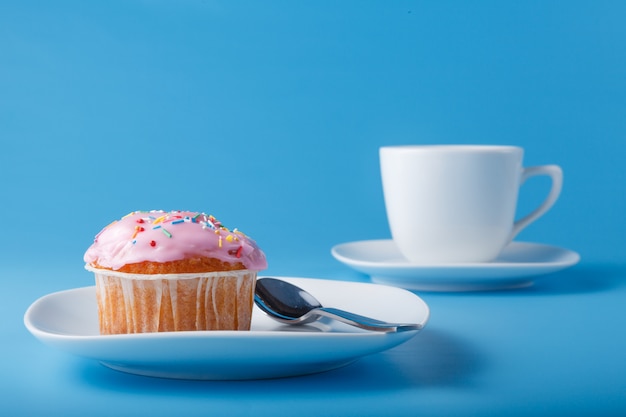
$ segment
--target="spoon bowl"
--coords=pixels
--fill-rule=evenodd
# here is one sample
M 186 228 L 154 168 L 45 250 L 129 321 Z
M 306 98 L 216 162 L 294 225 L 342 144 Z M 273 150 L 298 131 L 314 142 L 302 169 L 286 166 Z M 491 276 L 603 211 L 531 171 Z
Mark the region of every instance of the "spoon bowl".
M 254 301 L 257 306 L 272 318 L 282 323 L 297 325 L 307 324 L 325 317 L 340 321 L 347 324 L 368 330 L 383 332 L 398 332 L 416 330 L 421 330 L 422 325 L 411 323 L 389 323 L 335 308 L 325 307 L 311 294 L 299 287 L 285 281 L 273 278 L 266 277 L 257 279 Z

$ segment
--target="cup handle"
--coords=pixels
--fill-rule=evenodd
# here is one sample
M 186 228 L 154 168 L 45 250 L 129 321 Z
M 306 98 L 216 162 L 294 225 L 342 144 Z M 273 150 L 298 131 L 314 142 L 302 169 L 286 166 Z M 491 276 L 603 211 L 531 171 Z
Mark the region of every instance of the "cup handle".
M 536 220 L 544 214 L 551 208 L 558 198 L 562 189 L 563 179 L 562 169 L 556 165 L 545 165 L 543 166 L 539 166 L 524 168 L 521 177 L 520 186 L 528 179 L 533 176 L 544 175 L 550 176 L 552 181 L 552 186 L 550 191 L 544 201 L 532 212 L 514 223 L 511 239 L 512 241 L 517 234 L 527 226 Z

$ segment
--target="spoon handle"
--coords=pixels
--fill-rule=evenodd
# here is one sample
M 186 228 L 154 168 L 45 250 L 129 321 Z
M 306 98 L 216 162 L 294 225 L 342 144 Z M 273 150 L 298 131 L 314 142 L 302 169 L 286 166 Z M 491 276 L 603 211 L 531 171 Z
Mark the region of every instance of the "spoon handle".
M 423 326 L 419 324 L 403 323 L 390 323 L 338 309 L 326 307 L 323 307 L 312 310 L 309 314 L 313 314 L 330 318 L 361 328 L 373 331 L 388 332 L 398 332 L 416 330 L 421 330 Z

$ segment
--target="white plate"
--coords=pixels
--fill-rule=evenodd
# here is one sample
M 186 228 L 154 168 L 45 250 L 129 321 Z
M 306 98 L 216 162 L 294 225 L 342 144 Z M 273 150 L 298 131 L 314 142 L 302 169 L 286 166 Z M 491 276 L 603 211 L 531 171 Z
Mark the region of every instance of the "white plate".
M 474 263 L 431 265 L 412 264 L 401 255 L 392 240 L 369 240 L 340 244 L 332 248 L 331 252 L 336 259 L 361 272 L 370 275 L 373 282 L 397 286 L 413 290 L 436 291 L 469 291 L 519 288 L 533 284 L 533 277 L 557 271 L 575 265 L 581 258 L 576 252 L 552 246 L 523 242 L 513 242 L 507 246 L 496 260 L 488 263 Z
M 279 324 L 254 307 L 251 331 L 199 331 L 99 336 L 95 287 L 86 287 L 49 294 L 35 301 L 26 312 L 24 322 L 29 331 L 44 343 L 75 355 L 98 360 L 110 368 L 140 375 L 171 378 L 216 380 L 273 378 L 308 374 L 330 370 L 349 364 L 362 356 L 387 350 L 412 338 L 418 331 L 394 333 L 369 332 L 333 321 L 320 322 L 300 327 Z M 344 309 L 383 320 L 426 324 L 430 311 L 424 301 L 411 292 L 392 287 L 370 284 L 303 278 L 281 278 L 309 291 L 325 305 Z

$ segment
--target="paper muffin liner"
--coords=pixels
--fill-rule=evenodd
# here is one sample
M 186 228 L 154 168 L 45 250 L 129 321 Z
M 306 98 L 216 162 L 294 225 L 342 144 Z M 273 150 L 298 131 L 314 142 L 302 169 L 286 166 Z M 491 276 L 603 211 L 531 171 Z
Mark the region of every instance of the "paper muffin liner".
M 124 273 L 85 266 L 95 274 L 100 334 L 115 334 L 207 330 L 250 330 L 255 285 L 257 271 L 243 270 L 203 273 L 179 274 L 160 274 L 148 275 Z

